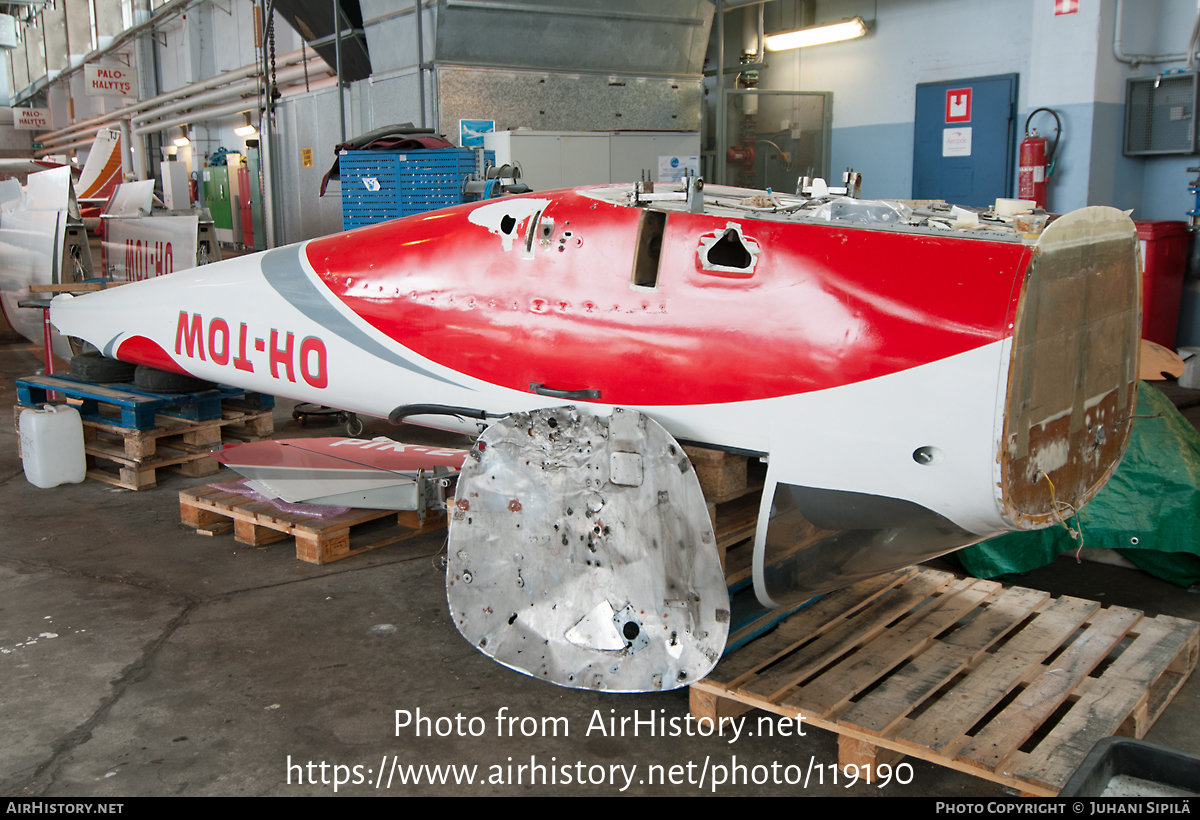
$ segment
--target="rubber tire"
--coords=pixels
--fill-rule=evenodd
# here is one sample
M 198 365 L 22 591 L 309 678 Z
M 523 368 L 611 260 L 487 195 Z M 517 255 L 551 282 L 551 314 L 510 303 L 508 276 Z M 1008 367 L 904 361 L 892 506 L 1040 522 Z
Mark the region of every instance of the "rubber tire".
M 147 392 L 160 393 L 192 393 L 212 389 L 215 385 L 211 382 L 190 376 L 162 370 L 142 365 L 137 367 L 134 376 L 134 383 L 138 388 Z
M 349 419 L 346 421 L 345 428 L 347 435 L 352 438 L 357 438 L 362 435 L 364 428 L 364 422 L 355 414 L 349 414 Z
M 135 375 L 136 365 L 105 357 L 98 353 L 82 353 L 72 357 L 70 365 L 70 375 L 76 380 L 93 383 L 115 383 L 132 381 Z

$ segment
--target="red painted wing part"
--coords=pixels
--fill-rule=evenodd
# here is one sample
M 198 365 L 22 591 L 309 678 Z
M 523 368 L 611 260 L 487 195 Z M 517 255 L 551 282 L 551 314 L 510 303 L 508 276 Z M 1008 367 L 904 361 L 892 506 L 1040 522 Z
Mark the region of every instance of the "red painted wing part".
M 420 469 L 431 470 L 442 467 L 457 471 L 462 465 L 468 451 L 451 448 L 437 448 L 406 444 L 383 438 L 372 439 L 328 438 L 285 439 L 230 445 L 212 455 L 216 460 L 238 471 L 243 468 L 272 467 L 311 470 L 351 470 L 367 472 L 415 472 Z
M 457 473 L 467 455 L 465 450 L 434 448 L 400 443 L 382 437 L 374 440 L 343 438 L 290 439 L 258 442 L 227 447 L 213 455 L 217 460 L 249 479 L 254 489 L 270 497 L 278 497 L 290 502 L 325 503 L 344 503 L 350 506 L 389 509 L 418 509 L 423 506 L 420 492 L 428 477 L 446 478 Z

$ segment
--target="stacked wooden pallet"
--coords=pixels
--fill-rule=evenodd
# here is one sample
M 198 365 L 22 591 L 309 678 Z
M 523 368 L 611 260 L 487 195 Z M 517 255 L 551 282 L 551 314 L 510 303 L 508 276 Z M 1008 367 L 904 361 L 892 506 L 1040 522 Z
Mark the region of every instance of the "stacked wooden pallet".
M 912 756 L 976 775 L 1034 795 L 1056 796 L 1097 740 L 1113 734 L 1142 738 L 1197 664 L 1200 624 L 1167 616 L 1146 619 L 1141 612 L 1065 596 L 1052 600 L 1048 593 L 910 567 L 822 597 L 744 647 L 726 655 L 707 678 L 691 687 L 692 710 L 697 718 L 734 715 L 755 707 L 839 733 L 839 765 L 876 766 Z
M 766 465 L 756 459 L 723 451 L 689 445 L 685 445 L 684 450 L 691 460 L 709 509 L 722 565 L 725 570 L 727 585 L 734 587 L 749 580 L 751 572 L 752 540 L 756 526 L 762 490 L 765 482 Z
M 63 376 L 17 379 L 19 405 L 14 407 L 14 420 L 18 425 L 21 411 L 46 403 L 48 392 L 78 409 L 83 420 L 88 477 L 128 489 L 143 490 L 157 486 L 157 470 L 168 468 L 195 477 L 215 474 L 221 467 L 208 453 L 225 442 L 261 440 L 274 432 L 272 396 L 226 388 L 179 394 L 151 394 L 127 385 L 101 385 L 79 382 Z
M 297 558 L 308 563 L 323 564 L 410 539 L 446 527 L 446 515 L 428 513 L 423 521 L 416 512 L 363 509 L 353 509 L 325 520 L 311 514 L 283 512 L 271 504 L 209 486 L 202 486 L 179 493 L 182 522 L 202 534 L 213 535 L 233 529 L 235 541 L 256 547 L 294 537 Z M 392 516 L 396 517 L 396 526 L 386 531 L 371 531 L 362 525 Z

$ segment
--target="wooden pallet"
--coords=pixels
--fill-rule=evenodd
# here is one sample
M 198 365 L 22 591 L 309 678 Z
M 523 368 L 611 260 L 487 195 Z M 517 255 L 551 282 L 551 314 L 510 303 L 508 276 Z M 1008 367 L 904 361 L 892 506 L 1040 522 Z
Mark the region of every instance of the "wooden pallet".
M 763 636 L 725 656 L 709 676 L 691 687 L 691 710 L 697 718 L 731 716 L 755 707 L 838 733 L 840 765 L 884 764 L 909 755 L 985 778 L 1031 795 L 1056 796 L 1097 740 L 1114 734 L 1142 738 L 1197 664 L 1200 624 L 1166 615 L 1146 619 L 1141 612 L 1065 596 L 1052 600 L 1048 593 L 910 567 L 822 597 Z
M 694 445 L 684 445 L 683 449 L 688 456 L 699 480 L 705 499 L 710 503 L 721 504 L 741 497 L 751 492 L 761 490 L 765 481 L 766 465 L 757 459 L 751 459 L 746 456 Z
M 223 443 L 258 440 L 270 437 L 274 431 L 273 410 L 258 409 L 239 399 L 226 399 L 219 408 L 220 417 L 203 421 L 197 421 L 161 414 L 153 417 L 154 427 L 145 430 L 121 426 L 119 417 L 96 413 L 83 418 L 87 474 L 89 478 L 133 490 L 151 489 L 157 485 L 157 471 L 166 468 L 194 477 L 212 475 L 219 471 L 220 466 L 208 453 Z M 18 404 L 14 409 L 14 424 L 18 426 L 21 412 L 29 408 Z M 18 435 L 18 456 L 21 455 Z
M 752 546 L 747 540 L 754 537 L 762 489 L 765 483 L 766 465 L 745 456 L 693 445 L 684 445 L 683 449 L 689 457 L 699 480 L 713 526 L 721 563 L 726 573 L 727 585 L 734 586 L 750 577 Z
M 342 515 L 323 520 L 302 514 L 286 513 L 271 505 L 206 485 L 179 492 L 182 523 L 197 529 L 200 534 L 212 535 L 233 529 L 235 541 L 255 547 L 295 537 L 296 558 L 309 563 L 325 564 L 445 528 L 446 515 L 427 512 L 423 524 L 415 511 L 352 509 Z M 352 531 L 360 525 L 395 515 L 398 531 L 368 533 L 363 537 Z

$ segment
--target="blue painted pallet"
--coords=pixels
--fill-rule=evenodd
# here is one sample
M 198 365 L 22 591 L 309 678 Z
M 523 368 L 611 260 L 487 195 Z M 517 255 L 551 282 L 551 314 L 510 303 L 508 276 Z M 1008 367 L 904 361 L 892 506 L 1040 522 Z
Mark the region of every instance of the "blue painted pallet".
M 121 428 L 147 431 L 156 428 L 155 416 L 159 414 L 194 421 L 205 421 L 222 418 L 222 400 L 240 397 L 257 409 L 271 409 L 275 405 L 273 396 L 220 385 L 213 389 L 191 393 L 166 394 L 145 392 L 130 384 L 102 385 L 78 381 L 66 375 L 60 376 L 34 376 L 16 380 L 18 402 L 27 408 L 46 403 L 48 392 L 57 392 L 60 396 L 79 401 L 78 410 L 85 420 L 111 424 L 114 417 L 99 411 L 101 403 L 118 409 Z
M 730 587 L 731 617 L 725 655 L 747 644 L 775 627 L 778 623 L 819 600 L 821 595 L 790 607 L 766 608 L 757 599 L 750 578 Z

